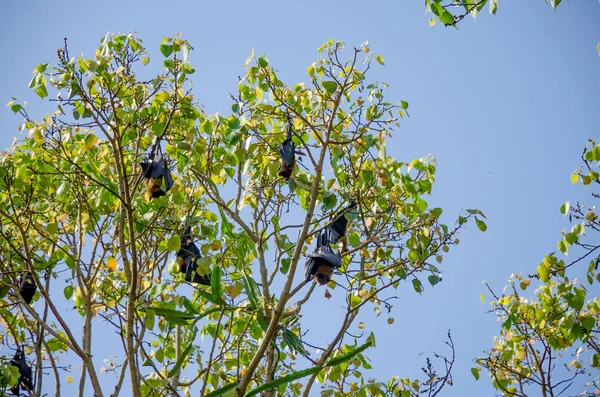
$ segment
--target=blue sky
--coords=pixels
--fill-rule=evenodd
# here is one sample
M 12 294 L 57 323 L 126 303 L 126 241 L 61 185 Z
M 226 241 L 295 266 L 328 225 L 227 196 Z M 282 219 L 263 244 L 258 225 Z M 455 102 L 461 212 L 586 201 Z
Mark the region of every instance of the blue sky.
M 389 100 L 408 100 L 411 119 L 405 119 L 388 146 L 388 154 L 406 160 L 431 154 L 438 160 L 438 175 L 429 204 L 444 207 L 445 220 L 451 223 L 462 208 L 480 208 L 488 217 L 488 232 L 480 233 L 473 225 L 460 236 L 461 244 L 444 259 L 444 281 L 419 296 L 407 284 L 394 305 L 395 324 L 389 326 L 383 318 L 366 320 L 366 330 L 378 333 L 378 349 L 370 352 L 375 370 L 370 376 L 380 378 L 418 376 L 425 357 L 419 353 L 444 352 L 442 342 L 448 329 L 452 331 L 458 353 L 453 385 L 443 396 L 493 395 L 490 383 L 485 379 L 475 382 L 469 371 L 475 357 L 490 346 L 500 327 L 478 296 L 485 291 L 484 280 L 500 291 L 513 271 L 532 273 L 544 254 L 555 250 L 560 231 L 569 225 L 557 209 L 564 201 L 587 197 L 585 188 L 570 184 L 569 175 L 580 163 L 579 157 L 588 137 L 597 140 L 600 123 L 600 59 L 595 45 L 600 41 L 600 5 L 597 1 L 564 2 L 555 11 L 541 0 L 501 1 L 495 18 L 482 11 L 476 22 L 465 18 L 458 30 L 437 25 L 430 29 L 422 1 L 320 2 L 310 0 L 282 2 L 106 1 L 100 2 L 2 2 L 0 6 L 0 77 L 0 102 L 7 103 L 12 95 L 28 101 L 31 115 L 40 119 L 49 107 L 26 88 L 37 63 L 53 62 L 64 37 L 68 37 L 70 52 L 91 55 L 106 32 L 137 32 L 155 59 L 149 64 L 159 70 L 157 49 L 163 36 L 181 32 L 195 49 L 190 58 L 197 71 L 193 79 L 197 96 L 207 112 L 229 113 L 228 93 L 235 91 L 237 79 L 251 50 L 268 54 L 271 64 L 281 71 L 281 78 L 290 85 L 307 80 L 306 69 L 317 57 L 316 48 L 329 38 L 344 41 L 350 48 L 368 40 L 373 50 L 385 57 L 386 66 L 372 69 L 371 79 L 390 83 Z M 0 108 L 0 149 L 9 146 L 21 121 L 5 107 Z M 305 321 L 323 321 L 321 307 L 328 302 L 320 298 L 305 309 L 315 311 Z M 335 318 L 337 307 L 328 308 Z

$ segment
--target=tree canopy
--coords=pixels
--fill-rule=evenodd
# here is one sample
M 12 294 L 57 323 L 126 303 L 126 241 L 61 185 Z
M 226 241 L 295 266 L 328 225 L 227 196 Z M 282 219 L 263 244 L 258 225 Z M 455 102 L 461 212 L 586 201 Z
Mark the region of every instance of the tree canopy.
M 165 38 L 160 45 L 162 72 L 152 76 L 153 65 L 140 40 L 132 35 L 106 34 L 93 57 L 72 56 L 65 41 L 55 64 L 39 64 L 29 86 L 42 98 L 54 97 L 55 112 L 35 119 L 17 99 L 9 107 L 23 116 L 27 138 L 15 142 L 0 158 L 0 267 L 2 271 L 0 317 L 9 347 L 23 347 L 33 365 L 35 392 L 52 385 L 59 394 L 64 360 L 80 362 L 79 395 L 115 395 L 128 388 L 134 396 L 192 395 L 248 395 L 282 393 L 307 396 L 318 379 L 324 395 L 437 394 L 450 380 L 454 346 L 438 371 L 428 360 L 423 381 L 397 377 L 378 381 L 362 374 L 370 366 L 367 349 L 376 343 L 375 335 L 362 332 L 361 314 L 370 309 L 392 323 L 393 290 L 406 287 L 420 294 L 440 281 L 444 255 L 459 242 L 457 234 L 470 220 L 485 232 L 484 214 L 477 210 L 465 210 L 450 227 L 441 221 L 442 209 L 427 205 L 437 167 L 431 156 L 404 162 L 386 155 L 386 142 L 403 117 L 408 116 L 408 102 L 386 99 L 387 84 L 368 80 L 369 69 L 385 62 L 365 44 L 346 50 L 343 43 L 330 40 L 317 49 L 321 57 L 307 67 L 307 81 L 287 86 L 266 56 L 250 55 L 227 115 L 205 113 L 188 78 L 195 72 L 187 57 L 193 46 L 180 36 Z M 347 221 L 346 237 L 328 248 L 342 261 L 331 281 L 324 287 L 305 277 L 303 267 L 318 245 L 321 233 L 342 217 Z M 162 197 L 145 196 L 143 163 L 161 147 L 174 184 Z M 279 175 L 279 149 L 289 129 L 296 152 L 295 170 L 289 181 Z M 193 264 L 207 285 L 188 283 L 175 257 L 192 244 L 199 250 Z M 302 307 L 310 299 L 323 300 L 323 329 L 307 331 L 303 328 Z M 112 331 L 120 342 L 117 352 L 94 344 L 94 334 Z M 4 382 L 11 387 L 20 381 L 16 367 L 3 361 Z M 22 289 L 26 278 L 38 288 L 29 304 Z M 64 312 L 73 305 L 81 317 L 81 324 L 72 324 Z M 101 377 L 105 370 L 120 374 L 111 385 Z M 328 322 L 328 311 L 339 311 L 342 322 Z M 108 367 L 101 363 L 110 354 Z

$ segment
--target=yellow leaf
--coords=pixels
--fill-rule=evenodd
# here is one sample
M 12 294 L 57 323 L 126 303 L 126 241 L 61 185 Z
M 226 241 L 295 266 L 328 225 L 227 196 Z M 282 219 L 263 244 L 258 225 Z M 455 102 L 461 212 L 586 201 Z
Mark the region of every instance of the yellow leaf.
M 600 57 L 600 41 L 597 46 L 597 49 Z
M 429 21 L 429 25 L 430 27 L 435 25 L 436 23 L 436 21 L 432 18 L 430 18 Z
M 116 269 L 117 263 L 115 258 L 113 257 L 109 257 L 107 261 L 107 267 L 109 271 L 115 271 Z
M 236 285 L 232 285 L 228 286 L 225 288 L 228 294 L 234 299 L 238 296 L 241 291 L 242 287 L 243 286 L 239 285 L 235 284 Z
M 394 323 L 395 319 L 394 321 L 394 318 L 391 317 L 387 319 L 388 324 L 390 324 L 390 325 Z
M 576 172 L 575 172 L 571 174 L 571 180 L 573 184 L 576 184 L 579 180 L 579 174 Z
M 214 240 L 211 245 L 212 250 L 219 250 L 221 247 L 221 242 L 218 240 Z
M 69 376 L 66 377 L 67 384 L 68 383 L 72 383 L 73 379 L 73 377 L 69 375 Z
M 365 326 L 364 322 L 360 322 L 358 325 L 359 330 L 360 329 L 364 329 L 365 327 Z
M 96 135 L 92 134 L 88 134 L 85 139 L 85 146 L 88 150 L 92 148 L 95 144 L 97 140 L 98 139 Z

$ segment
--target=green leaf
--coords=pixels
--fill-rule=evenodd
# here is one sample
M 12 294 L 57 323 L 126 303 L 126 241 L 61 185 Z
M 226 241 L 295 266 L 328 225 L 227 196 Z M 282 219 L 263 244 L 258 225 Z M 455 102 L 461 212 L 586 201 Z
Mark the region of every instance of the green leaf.
M 141 62 L 143 65 L 147 65 L 150 61 L 150 58 L 146 56 L 147 57 L 143 57 L 141 60 Z
M 589 332 L 593 329 L 596 323 L 596 319 L 595 318 L 591 316 L 588 316 L 583 318 L 582 323 L 583 327 Z
M 221 217 L 221 233 L 229 237 L 233 238 L 233 226 L 228 220 L 222 208 L 218 207 L 219 212 Z M 216 191 L 217 190 L 215 185 L 214 187 Z
M 445 23 L 443 24 L 448 25 L 453 26 L 455 23 L 453 15 L 443 7 L 440 3 L 435 2 L 431 4 L 431 9 L 434 14 L 439 18 L 440 22 Z
M 353 232 L 348 235 L 348 241 L 351 246 L 356 247 L 360 245 L 360 237 L 357 233 Z
M 224 303 L 222 296 L 223 295 L 222 282 L 221 277 L 222 279 L 222 271 L 221 266 L 215 265 L 212 272 L 211 279 L 211 286 L 213 301 L 218 302 Z
M 50 351 L 55 352 L 61 350 L 65 351 L 69 348 L 61 341 L 55 337 L 53 337 L 47 341 L 47 346 Z
M 377 55 L 375 58 L 377 62 L 381 64 L 381 65 L 385 65 L 384 59 L 382 55 Z
M 372 183 L 374 176 L 374 174 L 372 170 L 361 170 L 360 173 L 361 180 L 362 180 L 364 184 L 368 185 Z
M 374 338 L 369 338 L 366 343 L 349 352 L 336 357 L 328 361 L 325 365 L 327 367 L 334 367 L 339 365 L 351 359 L 363 351 L 372 346 L 374 342 L 373 343 Z
M 263 68 L 266 68 L 268 66 L 268 62 L 266 58 L 262 57 L 259 57 L 258 60 L 259 65 Z
M 335 81 L 323 81 L 322 84 L 323 88 L 328 92 L 333 94 L 334 93 L 336 92 L 338 85 Z
M 283 334 L 283 338 L 290 347 L 297 352 L 303 355 L 307 355 L 309 354 L 305 347 L 300 339 L 295 333 L 288 329 L 284 329 Z
M 429 278 L 428 279 L 429 283 L 433 286 L 440 282 L 443 279 L 438 275 L 431 275 L 427 277 Z
M 43 64 L 38 64 L 36 68 L 37 72 L 39 73 L 43 73 L 47 68 L 49 64 L 47 63 Z
M 233 383 L 228 385 L 227 385 L 212 392 L 205 395 L 204 397 L 221 397 L 225 395 L 225 393 L 226 393 L 236 388 L 237 383 Z
M 18 104 L 13 104 L 9 107 L 11 107 L 11 109 L 14 113 L 18 113 L 22 108 L 22 105 Z
M 63 292 L 66 299 L 70 299 L 72 296 L 74 291 L 74 287 L 71 285 L 69 285 L 64 288 Z
M 257 297 L 258 286 L 257 286 L 255 281 L 250 277 L 248 275 L 244 274 L 242 278 L 251 307 L 255 310 L 258 308 Z
M 426 211 L 428 205 L 426 201 L 420 197 L 418 195 L 415 199 L 415 204 L 418 210 L 418 212 L 422 212 L 421 213 Z
M 195 315 L 185 312 L 173 309 L 164 308 L 160 307 L 152 307 L 152 310 L 158 315 L 163 317 L 167 322 L 178 325 L 189 325 L 189 320 L 195 319 Z
M 167 241 L 167 249 L 170 251 L 179 251 L 181 246 L 181 240 L 179 236 L 177 235 L 172 235 Z
M 548 282 L 549 280 L 549 272 L 547 268 L 544 264 L 540 264 L 537 269 L 537 272 L 540 278 L 543 282 Z
M 320 366 L 316 366 L 303 370 L 294 372 L 289 375 L 278 378 L 272 381 L 266 383 L 252 390 L 245 395 L 247 397 L 253 396 L 267 390 L 277 388 L 280 386 L 305 377 L 319 372 L 323 368 Z
M 470 214 L 476 215 L 480 215 L 481 217 L 486 218 L 486 217 L 480 210 L 476 209 L 467 209 L 466 212 Z
M 572 245 L 574 243 L 578 240 L 578 235 L 574 233 L 567 233 L 565 236 L 565 240 L 566 240 L 568 244 Z
M 568 201 L 563 204 L 562 204 L 560 208 L 560 212 L 565 215 L 569 212 L 570 208 L 570 202 Z
M 412 284 L 415 291 L 419 293 L 423 292 L 422 291 L 422 286 L 421 282 L 417 279 L 416 278 L 412 280 Z
M 163 40 L 163 44 L 160 45 L 160 51 L 163 55 L 163 56 L 167 58 L 168 57 L 172 54 L 174 49 L 173 45 L 170 45 L 166 44 L 166 40 Z
M 476 224 L 478 228 L 480 231 L 485 232 L 487 230 L 487 226 L 484 221 L 481 220 L 477 218 L 475 218 Z
M 471 372 L 475 379 L 475 380 L 479 380 L 480 375 L 479 374 L 479 370 L 478 372 L 477 368 L 471 368 Z
M 592 367 L 596 368 L 600 368 L 600 354 L 596 353 L 598 354 L 594 354 L 592 358 Z
M 566 240 L 560 240 L 557 244 L 558 249 L 563 253 L 566 253 L 568 249 L 567 245 L 565 241 Z
M 29 84 L 29 87 L 42 99 L 48 96 L 47 90 L 46 87 L 46 80 L 44 76 L 40 74 L 36 74 L 32 79 Z

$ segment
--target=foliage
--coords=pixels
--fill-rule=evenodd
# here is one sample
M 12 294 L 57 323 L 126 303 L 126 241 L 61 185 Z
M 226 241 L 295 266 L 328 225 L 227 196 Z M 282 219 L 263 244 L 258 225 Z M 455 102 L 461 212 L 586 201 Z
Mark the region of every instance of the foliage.
M 470 15 L 475 19 L 479 13 L 487 6 L 490 14 L 495 15 L 498 9 L 499 0 L 425 0 L 426 12 L 430 12 L 434 14 L 435 18 L 431 18 L 429 22 L 431 27 L 438 21 L 446 26 L 455 26 L 467 16 Z M 557 7 L 563 0 L 545 0 L 546 3 L 550 3 L 553 8 Z
M 577 258 L 567 263 L 552 253 L 546 256 L 537 269 L 537 273 L 528 277 L 518 275 L 511 278 L 508 291 L 499 296 L 491 290 L 493 311 L 502 321 L 501 332 L 492 349 L 477 360 L 480 366 L 473 369 L 473 374 L 477 379 L 482 366 L 489 371 L 494 387 L 504 396 L 523 396 L 532 395 L 557 396 L 574 385 L 584 391 L 576 395 L 597 395 L 600 388 L 597 377 L 597 370 L 600 366 L 600 301 L 590 290 L 594 283 L 600 282 L 598 270 L 598 252 L 600 245 L 590 241 L 594 233 L 600 230 L 600 219 L 595 212 L 595 206 L 589 207 L 579 203 L 572 207 L 567 201 L 559 210 L 574 224 L 571 230 L 562 232 L 563 237 L 558 243 L 559 250 L 566 255 L 568 251 L 580 253 Z M 571 175 L 572 183 L 580 182 L 589 188 L 600 184 L 598 169 L 600 158 L 600 146 L 591 140 L 582 157 L 584 165 Z M 531 300 L 522 295 L 531 288 L 531 279 L 539 279 L 541 283 L 535 292 L 535 298 Z M 581 270 L 585 270 L 583 282 L 574 277 Z M 578 265 L 587 264 L 587 269 L 577 269 Z M 592 191 L 591 198 L 599 198 L 598 193 Z
M 2 342 L 12 348 L 24 344 L 37 352 L 33 360 L 37 392 L 48 382 L 40 368 L 50 366 L 56 389 L 61 390 L 62 362 L 80 362 L 79 395 L 90 382 L 95 396 L 116 395 L 130 382 L 133 397 L 219 393 L 271 393 L 264 384 L 288 395 L 307 395 L 318 378 L 326 395 L 362 395 L 384 393 L 406 396 L 419 392 L 419 381 L 404 379 L 378 383 L 363 374 L 370 366 L 365 350 L 375 343 L 375 335 L 346 333 L 368 307 L 379 315 L 392 311 L 390 291 L 407 286 L 422 294 L 426 278 L 433 285 L 439 282 L 444 254 L 458 242 L 457 232 L 473 217 L 482 231 L 486 228 L 481 211 L 467 210 L 452 228 L 440 222 L 442 208 L 430 208 L 426 200 L 435 179 L 436 165 L 432 157 L 403 162 L 386 155 L 386 141 L 401 118 L 407 116 L 408 102 L 391 103 L 384 97 L 388 85 L 366 80 L 373 61 L 384 62 L 365 45 L 350 50 L 349 60 L 342 62 L 344 44 L 330 40 L 317 49 L 322 57 L 308 67 L 308 83 L 284 84 L 266 56 L 249 56 L 228 115 L 206 114 L 194 96 L 189 78 L 195 71 L 187 58 L 192 46 L 180 37 L 165 38 L 160 46 L 164 71 L 151 78 L 147 69 L 153 65 L 140 40 L 132 35 L 105 35 L 93 57 L 71 56 L 65 41 L 56 65 L 38 65 L 30 86 L 42 98 L 54 96 L 55 112 L 36 121 L 16 99 L 9 107 L 24 117 L 28 136 L 3 153 L 0 163 L 0 268 L 2 273 L 0 318 L 7 335 Z M 305 283 L 301 268 L 314 244 L 316 234 L 330 222 L 330 217 L 353 200 L 358 206 L 351 213 L 341 273 L 328 285 L 325 295 L 340 303 L 330 310 L 343 310 L 340 324 L 326 324 L 317 332 L 305 332 L 302 319 L 302 306 L 310 299 L 318 299 L 315 282 Z M 164 198 L 144 199 L 139 165 L 147 151 L 162 143 L 173 171 L 174 185 Z M 212 274 L 211 286 L 187 286 L 174 260 L 180 245 L 179 235 L 189 226 L 202 254 L 198 271 Z M 295 174 L 288 182 L 278 177 L 278 147 L 285 137 L 288 117 L 293 120 L 294 142 L 302 155 Z M 32 272 L 39 290 L 30 306 L 17 293 L 17 277 L 25 271 Z M 116 334 L 123 349 L 109 352 L 98 346 L 94 336 L 110 330 Z M 81 330 L 75 330 L 64 307 L 72 304 L 81 317 Z M 436 394 L 445 384 L 430 366 L 427 374 Z M 114 383 L 104 379 L 103 371 L 117 373 Z M 110 360 L 108 368 L 100 367 L 102 358 Z

